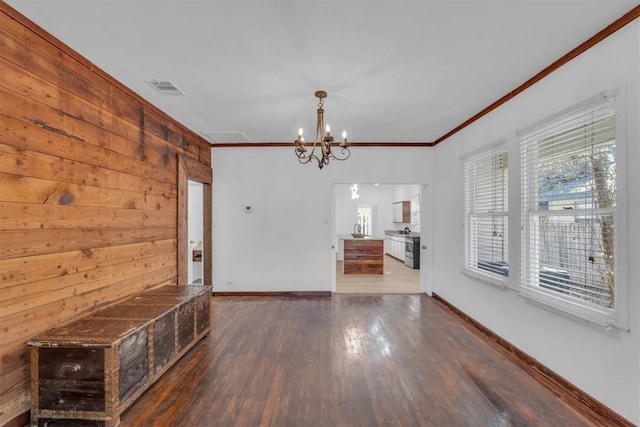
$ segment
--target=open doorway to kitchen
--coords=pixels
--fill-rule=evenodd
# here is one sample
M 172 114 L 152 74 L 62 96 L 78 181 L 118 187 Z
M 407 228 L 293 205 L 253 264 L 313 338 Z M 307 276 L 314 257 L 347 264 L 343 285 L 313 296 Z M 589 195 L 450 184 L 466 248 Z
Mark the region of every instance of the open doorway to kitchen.
M 333 185 L 334 209 L 336 270 L 335 293 L 421 293 L 420 278 L 420 202 L 421 186 L 417 184 L 400 185 L 396 184 L 360 184 L 347 183 Z M 354 197 L 354 188 L 357 188 L 357 197 Z

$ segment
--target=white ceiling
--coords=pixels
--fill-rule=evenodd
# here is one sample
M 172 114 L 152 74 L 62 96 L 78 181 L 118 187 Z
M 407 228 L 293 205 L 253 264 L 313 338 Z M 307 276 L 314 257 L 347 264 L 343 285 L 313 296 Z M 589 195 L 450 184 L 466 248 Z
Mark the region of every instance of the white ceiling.
M 235 141 L 242 131 L 249 142 L 293 142 L 299 127 L 304 127 L 309 140 L 315 125 L 316 89 L 326 90 L 325 119 L 337 133 L 346 128 L 351 142 L 428 142 L 436 139 L 511 90 L 634 7 L 636 0 L 459 0 L 455 1 L 351 0 L 229 0 L 225 1 L 149 0 L 7 0 L 9 4 L 145 98 L 200 135 L 216 142 Z M 187 96 L 162 96 L 144 82 L 151 79 L 173 81 Z M 203 131 L 219 131 L 223 140 L 205 135 Z

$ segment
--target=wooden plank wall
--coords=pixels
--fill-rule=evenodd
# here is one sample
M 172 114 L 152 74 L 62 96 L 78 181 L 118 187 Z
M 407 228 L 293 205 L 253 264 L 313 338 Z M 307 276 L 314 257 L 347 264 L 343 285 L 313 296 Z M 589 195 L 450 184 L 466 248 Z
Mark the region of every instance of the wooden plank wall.
M 176 283 L 177 270 L 177 153 L 210 166 L 210 147 L 208 143 L 161 112 L 1 1 L 0 2 L 0 425 L 5 425 L 29 409 L 28 361 L 26 343 L 29 338 L 101 306 L 146 289 Z

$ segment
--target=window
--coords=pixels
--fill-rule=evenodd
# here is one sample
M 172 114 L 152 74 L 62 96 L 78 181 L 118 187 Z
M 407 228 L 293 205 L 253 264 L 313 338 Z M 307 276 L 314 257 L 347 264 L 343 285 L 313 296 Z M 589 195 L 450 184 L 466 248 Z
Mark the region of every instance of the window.
M 508 180 L 508 156 L 504 147 L 504 141 L 500 141 L 489 148 L 463 158 L 463 177 L 465 209 L 465 267 L 473 271 L 490 275 L 496 277 L 509 275 L 507 230 L 508 226 L 507 184 Z
M 412 224 L 418 226 L 420 225 L 420 194 L 413 196 L 410 201 L 411 223 Z
M 522 246 L 521 285 L 524 291 L 554 305 L 587 318 L 608 320 L 616 310 L 616 250 L 618 190 L 617 185 L 615 98 L 603 95 L 566 111 L 544 122 L 520 132 L 521 164 Z
M 360 227 L 359 228 L 363 234 L 368 235 L 374 234 L 372 228 L 373 214 L 372 205 L 357 205 L 357 223 Z

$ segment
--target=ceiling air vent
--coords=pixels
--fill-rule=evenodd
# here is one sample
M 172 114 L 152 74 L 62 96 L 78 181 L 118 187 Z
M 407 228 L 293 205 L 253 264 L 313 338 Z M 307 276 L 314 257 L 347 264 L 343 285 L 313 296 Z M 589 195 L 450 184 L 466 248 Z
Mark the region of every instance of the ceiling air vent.
M 242 131 L 232 131 L 210 130 L 206 130 L 201 132 L 210 142 L 219 143 L 242 143 L 251 142 L 247 135 Z
M 160 93 L 164 95 L 184 95 L 186 94 L 171 81 L 163 81 L 151 80 L 146 82 Z

